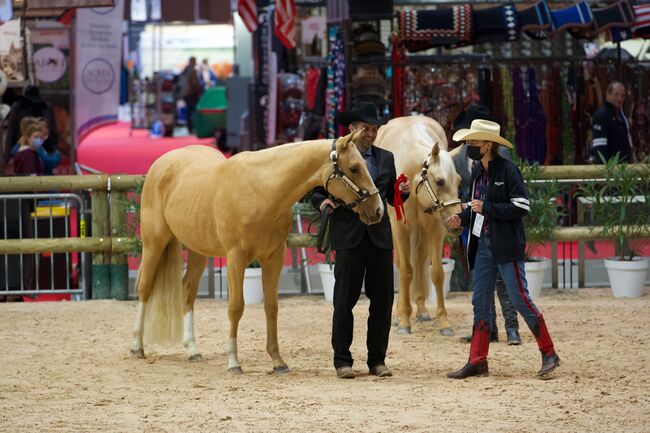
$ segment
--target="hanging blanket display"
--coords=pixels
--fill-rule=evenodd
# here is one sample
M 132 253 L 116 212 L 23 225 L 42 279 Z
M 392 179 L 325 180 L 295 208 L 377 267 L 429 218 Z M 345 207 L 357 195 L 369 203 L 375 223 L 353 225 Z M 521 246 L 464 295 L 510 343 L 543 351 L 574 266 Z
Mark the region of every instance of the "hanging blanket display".
M 602 32 L 615 28 L 621 32 L 620 36 L 626 39 L 630 37 L 632 33 L 630 29 L 634 23 L 635 19 L 634 11 L 628 0 L 620 0 L 615 3 L 603 8 L 591 8 L 591 12 L 593 19 L 592 25 L 584 29 L 578 29 L 574 28 L 569 30 L 572 35 L 577 38 L 581 38 L 592 39 Z
M 528 122 L 526 126 L 526 143 L 528 147 L 529 161 L 536 162 L 540 164 L 544 164 L 546 156 L 546 116 L 541 102 L 536 79 L 536 70 L 532 67 L 527 70 L 527 86 Z
M 482 9 L 472 9 L 474 36 L 474 43 L 478 44 L 485 43 L 492 43 L 516 41 L 520 38 L 520 19 L 514 4 L 509 4 L 501 6 Z
M 335 120 L 338 112 L 344 110 L 345 96 L 345 48 L 343 40 L 338 27 L 333 26 L 329 28 L 329 41 L 330 51 L 328 56 L 326 106 L 327 138 L 338 138 L 340 128 L 338 128 Z
M 393 80 L 393 117 L 400 117 L 406 115 L 405 92 L 406 92 L 405 49 L 398 42 L 397 36 L 393 36 L 392 41 L 392 51 L 391 56 L 392 60 Z
M 619 27 L 611 27 L 610 32 L 610 39 L 615 42 L 617 42 L 634 37 L 635 38 L 650 38 L 650 3 L 646 3 L 633 6 L 634 18 L 631 28 Z
M 445 47 L 449 48 L 470 45 L 473 39 L 472 22 L 472 5 L 466 4 L 444 9 L 430 10 L 403 10 L 399 12 L 398 17 L 399 30 L 398 35 L 401 42 L 409 52 L 415 52 L 437 47 Z

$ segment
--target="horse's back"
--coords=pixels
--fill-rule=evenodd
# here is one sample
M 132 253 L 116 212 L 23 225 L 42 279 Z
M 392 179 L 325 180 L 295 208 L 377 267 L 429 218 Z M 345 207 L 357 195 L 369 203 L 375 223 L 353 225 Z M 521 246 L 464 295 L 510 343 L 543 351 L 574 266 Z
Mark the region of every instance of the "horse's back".
M 436 121 L 430 117 L 419 115 L 414 116 L 405 116 L 392 119 L 385 125 L 380 128 L 378 132 L 377 142 L 380 143 L 380 147 L 387 149 L 394 153 L 412 152 L 413 148 L 422 147 L 430 150 L 433 144 L 437 141 L 442 150 L 447 150 L 448 144 L 445 132 L 441 125 Z
M 204 145 L 192 145 L 173 150 L 164 154 L 153 163 L 147 175 L 147 178 L 158 175 L 171 170 L 175 174 L 181 174 L 184 172 L 191 172 L 196 170 L 209 169 L 213 169 L 218 165 L 226 160 L 222 153 L 215 149 Z

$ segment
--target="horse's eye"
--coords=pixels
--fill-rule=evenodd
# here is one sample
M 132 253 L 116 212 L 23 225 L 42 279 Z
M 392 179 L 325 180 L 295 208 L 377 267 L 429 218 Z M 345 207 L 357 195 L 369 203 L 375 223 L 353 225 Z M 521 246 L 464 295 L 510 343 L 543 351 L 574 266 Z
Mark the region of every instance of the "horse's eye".
M 445 180 L 443 179 L 436 179 L 436 185 L 440 187 L 443 187 L 445 184 Z
M 350 167 L 350 169 L 351 173 L 356 174 L 360 171 L 359 170 L 358 168 L 359 167 L 354 166 Z

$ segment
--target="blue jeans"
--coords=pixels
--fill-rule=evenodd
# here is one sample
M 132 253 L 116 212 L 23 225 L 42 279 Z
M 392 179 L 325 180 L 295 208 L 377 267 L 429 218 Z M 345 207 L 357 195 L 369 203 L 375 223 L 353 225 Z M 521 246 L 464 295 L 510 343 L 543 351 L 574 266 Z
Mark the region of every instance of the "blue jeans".
M 528 292 L 523 260 L 515 261 L 498 265 L 494 263 L 489 235 L 483 234 L 480 239 L 474 265 L 473 276 L 473 294 L 472 301 L 474 313 L 474 322 L 482 320 L 492 325 L 493 320 L 492 313 L 494 302 L 494 289 L 498 271 L 501 275 L 512 303 L 531 329 L 536 325 L 541 313 L 531 299 Z

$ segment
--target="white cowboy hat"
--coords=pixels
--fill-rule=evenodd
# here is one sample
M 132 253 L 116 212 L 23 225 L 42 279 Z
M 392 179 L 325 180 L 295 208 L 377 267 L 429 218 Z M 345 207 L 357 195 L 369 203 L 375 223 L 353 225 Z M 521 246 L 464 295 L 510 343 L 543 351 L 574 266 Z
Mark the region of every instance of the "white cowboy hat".
M 453 136 L 453 141 L 461 141 L 478 140 L 489 141 L 501 144 L 511 149 L 513 148 L 512 143 L 500 136 L 500 124 L 488 120 L 480 119 L 476 119 L 472 121 L 469 129 L 462 129 L 456 132 Z

